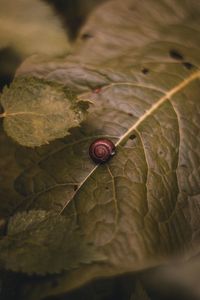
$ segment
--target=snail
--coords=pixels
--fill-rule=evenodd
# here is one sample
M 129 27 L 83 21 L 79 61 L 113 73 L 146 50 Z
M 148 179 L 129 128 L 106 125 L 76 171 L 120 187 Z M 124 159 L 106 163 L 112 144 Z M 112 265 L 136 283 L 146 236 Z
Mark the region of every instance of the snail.
M 111 156 L 113 156 L 115 153 L 115 146 L 112 141 L 111 141 L 107 139 L 98 139 L 94 141 L 93 141 L 89 148 L 89 154 L 92 160 L 96 163 L 103 163 L 109 160 Z

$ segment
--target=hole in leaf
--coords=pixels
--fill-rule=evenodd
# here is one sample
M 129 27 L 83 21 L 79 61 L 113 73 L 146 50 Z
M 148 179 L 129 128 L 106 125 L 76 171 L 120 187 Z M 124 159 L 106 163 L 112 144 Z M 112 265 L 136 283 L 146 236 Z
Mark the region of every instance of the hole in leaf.
M 194 66 L 192 63 L 188 62 L 183 62 L 183 65 L 186 69 L 191 70 Z
M 133 134 L 129 136 L 129 139 L 134 140 L 136 137 L 137 136 Z
M 143 74 L 145 75 L 149 73 L 149 69 L 147 68 L 143 68 L 142 71 Z
M 89 102 L 79 101 L 79 108 L 84 111 L 85 109 L 86 111 L 89 107 Z
M 78 185 L 74 185 L 74 190 L 75 192 L 78 188 Z
M 182 54 L 177 50 L 176 49 L 171 49 L 169 52 L 169 56 L 170 54 L 171 58 L 178 60 L 183 60 L 184 58 Z
M 91 33 L 83 33 L 81 36 L 82 41 L 83 40 L 87 40 L 94 37 L 93 36 Z

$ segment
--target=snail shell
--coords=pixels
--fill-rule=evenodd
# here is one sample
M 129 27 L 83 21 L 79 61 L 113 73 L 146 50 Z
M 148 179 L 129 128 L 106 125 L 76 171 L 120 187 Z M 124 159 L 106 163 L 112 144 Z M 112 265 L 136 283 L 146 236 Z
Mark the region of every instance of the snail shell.
M 107 139 L 97 139 L 90 145 L 89 150 L 89 154 L 92 160 L 96 163 L 103 163 L 107 161 L 108 161 L 109 158 L 115 154 L 115 146 L 112 141 L 111 141 Z

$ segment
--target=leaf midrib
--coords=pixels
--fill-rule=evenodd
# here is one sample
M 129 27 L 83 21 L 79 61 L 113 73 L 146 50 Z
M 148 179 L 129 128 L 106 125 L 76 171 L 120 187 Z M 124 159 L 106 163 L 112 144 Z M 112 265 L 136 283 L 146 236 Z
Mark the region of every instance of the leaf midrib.
M 122 135 L 118 141 L 115 145 L 116 147 L 124 142 L 132 133 L 145 119 L 156 111 L 164 102 L 168 100 L 177 93 L 185 87 L 190 83 L 198 78 L 200 78 L 200 71 L 198 71 L 192 74 L 191 75 L 191 76 L 186 79 L 183 80 L 183 81 L 173 88 L 162 97 L 155 103 L 152 105 L 150 109 L 146 111 L 126 133 Z
M 37 116 L 46 117 L 46 114 L 44 114 L 28 111 L 20 111 L 16 112 L 5 112 L 1 114 L 0 113 L 0 118 L 13 117 L 13 116 L 24 115 L 32 115 Z
M 190 75 L 190 76 L 182 81 L 177 85 L 174 87 L 151 106 L 151 108 L 146 111 L 118 140 L 115 145 L 116 147 L 119 146 L 124 143 L 137 127 L 149 116 L 153 114 L 159 107 L 173 96 L 183 89 L 189 84 L 193 81 L 200 77 L 200 70 L 198 70 Z M 96 165 L 85 178 L 80 184 L 78 188 L 72 198 L 66 202 L 66 203 L 62 209 L 59 213 L 61 215 L 67 206 L 73 199 L 76 194 L 83 186 L 86 182 L 89 177 L 94 173 L 99 166 L 100 165 Z

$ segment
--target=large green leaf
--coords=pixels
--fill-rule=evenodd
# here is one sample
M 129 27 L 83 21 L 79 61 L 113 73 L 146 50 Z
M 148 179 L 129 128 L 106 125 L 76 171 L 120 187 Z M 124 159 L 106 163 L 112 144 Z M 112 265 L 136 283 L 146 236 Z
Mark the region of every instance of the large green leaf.
M 73 55 L 67 57 L 65 61 L 43 62 L 38 58 L 27 61 L 18 72 L 18 76 L 27 74 L 64 84 L 79 93 L 79 98 L 92 100 L 94 104 L 87 119 L 80 128 L 72 130 L 69 137 L 33 151 L 25 149 L 18 154 L 20 162 L 24 167 L 24 171 L 16 181 L 16 189 L 27 197 L 20 209 L 37 209 L 52 210 L 71 218 L 83 232 L 85 241 L 94 243 L 97 252 L 107 258 L 108 263 L 85 265 L 76 270 L 59 277 L 59 285 L 53 288 L 50 282 L 38 284 L 38 290 L 34 287 L 35 298 L 60 293 L 78 286 L 94 277 L 111 275 L 136 270 L 165 262 L 172 256 L 193 253 L 199 242 L 199 166 L 200 160 L 198 148 L 199 144 L 200 90 L 200 57 L 199 53 L 200 41 L 200 24 L 199 20 L 200 6 L 196 1 L 148 1 L 148 4 L 141 1 L 115 1 L 107 3 L 94 13 L 82 32 L 80 44 Z M 101 136 L 111 138 L 117 145 L 116 155 L 106 164 L 97 166 L 91 162 L 88 156 L 89 145 L 94 139 Z M 90 38 L 85 38 L 89 32 Z

